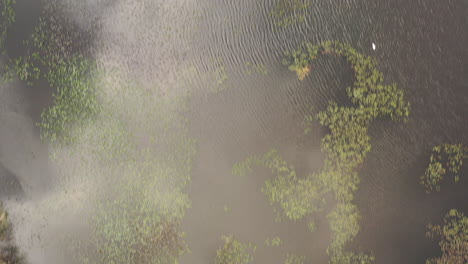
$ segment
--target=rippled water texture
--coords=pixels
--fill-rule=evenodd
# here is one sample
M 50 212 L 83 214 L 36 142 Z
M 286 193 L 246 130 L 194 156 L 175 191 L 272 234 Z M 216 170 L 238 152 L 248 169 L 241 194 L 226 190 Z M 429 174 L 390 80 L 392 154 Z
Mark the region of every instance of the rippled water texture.
M 212 262 L 221 243 L 221 234 L 233 234 L 241 240 L 258 244 L 254 263 L 282 263 L 287 252 L 306 256 L 313 263 L 327 263 L 326 249 L 330 240 L 329 224 L 323 219 L 317 218 L 318 229 L 314 234 L 307 231 L 307 221 L 276 223 L 272 208 L 259 189 L 271 175 L 261 168 L 245 178 L 231 175 L 232 166 L 251 154 L 261 154 L 273 147 L 303 175 L 321 168 L 324 157 L 320 150 L 320 139 L 324 132 L 317 124 L 309 135 L 304 135 L 301 123 L 311 106 L 319 110 L 324 109 L 330 100 L 349 105 L 344 89 L 353 83 L 352 70 L 342 58 L 330 57 L 319 60 L 307 78 L 301 81 L 281 63 L 284 53 L 305 41 L 316 43 L 326 40 L 337 40 L 349 43 L 361 53 L 375 57 L 387 83 L 395 83 L 404 90 L 411 107 L 411 119 L 407 124 L 378 120 L 371 125 L 370 132 L 372 148 L 360 172 L 361 184 L 357 194 L 357 203 L 362 215 L 361 230 L 353 245 L 365 252 L 372 251 L 378 263 L 424 263 L 425 259 L 439 254 L 436 245 L 425 237 L 426 223 L 439 221 L 450 208 L 468 211 L 467 175 L 468 166 L 463 166 L 460 184 L 444 184 L 440 193 L 426 195 L 418 179 L 424 172 L 432 146 L 443 143 L 468 143 L 468 6 L 465 0 L 428 0 L 324 1 L 312 0 L 306 20 L 286 28 L 276 28 L 269 14 L 276 0 L 208 0 L 84 1 L 64 0 L 67 13 L 83 31 L 93 28 L 92 46 L 89 51 L 103 69 L 120 68 L 123 80 L 139 80 L 153 92 L 170 98 L 190 91 L 189 109 L 190 135 L 197 140 L 198 151 L 194 161 L 191 182 L 187 188 L 192 204 L 182 223 L 191 252 L 181 257 L 182 264 L 199 264 Z M 39 186 L 33 191 L 49 194 L 54 191 L 46 185 L 54 181 L 55 169 L 42 154 L 38 159 L 33 152 L 47 152 L 46 147 L 39 145 L 38 131 L 33 127 L 42 108 L 50 102 L 50 90 L 32 91 L 25 87 L 10 87 L 1 89 L 0 114 L 0 174 L 17 186 Z M 35 1 L 17 0 L 17 28 L 12 30 L 8 51 L 13 56 L 21 53 L 14 44 L 29 35 L 40 11 Z M 30 250 L 30 254 L 43 257 L 43 264 L 54 260 L 55 253 L 40 254 L 40 248 L 27 242 L 34 217 L 48 217 L 42 213 L 22 222 L 18 237 Z M 66 229 L 74 230 L 76 219 L 50 219 L 48 232 Z M 285 245 L 278 248 L 264 247 L 265 238 L 280 236 Z M 33 202 L 15 210 L 15 203 L 11 204 L 13 216 L 27 218 L 28 214 L 20 211 L 36 207 Z M 31 161 L 17 162 L 22 156 Z M 20 115 L 13 123 L 12 115 Z

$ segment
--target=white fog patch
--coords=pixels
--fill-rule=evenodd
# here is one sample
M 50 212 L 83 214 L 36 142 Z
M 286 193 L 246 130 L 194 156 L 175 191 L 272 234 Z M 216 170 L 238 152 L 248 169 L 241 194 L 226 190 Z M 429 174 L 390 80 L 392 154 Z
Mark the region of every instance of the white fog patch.
M 102 23 L 102 29 L 99 33 L 96 47 L 98 63 L 105 69 L 119 69 L 128 81 L 136 80 L 142 83 L 146 88 L 155 89 L 166 92 L 170 92 L 169 87 L 177 86 L 182 77 L 179 73 L 189 68 L 187 55 L 190 51 L 190 43 L 197 26 L 196 7 L 192 1 L 183 0 L 165 1 L 156 1 L 147 0 L 143 1 L 122 1 L 107 9 Z
M 162 151 L 180 151 L 170 147 L 173 142 L 167 143 L 163 137 L 175 134 L 166 127 L 176 126 L 170 115 L 183 109 L 184 101 L 177 99 L 191 89 L 190 80 L 196 75 L 185 58 L 190 49 L 190 41 L 194 33 L 196 2 L 182 0 L 146 1 L 80 1 L 64 0 L 59 2 L 65 7 L 64 14 L 75 20 L 82 29 L 90 29 L 92 21 L 98 20 L 100 25 L 92 52 L 102 73 L 98 92 L 105 107 L 104 112 L 93 124 L 77 129 L 81 139 L 71 148 L 46 147 L 33 135 L 34 125 L 29 117 L 11 110 L 0 112 L 0 120 L 4 125 L 0 126 L 1 143 L 0 160 L 7 168 L 16 174 L 29 193 L 48 191 L 44 195 L 24 201 L 11 201 L 7 204 L 12 220 L 15 224 L 15 236 L 18 246 L 27 253 L 28 259 L 37 264 L 64 263 L 75 263 L 69 257 L 74 245 L 71 241 L 88 241 L 92 230 L 92 218 L 98 202 L 107 198 L 117 179 L 125 174 L 121 169 L 120 160 L 114 160 L 110 150 L 120 149 L 129 135 L 124 133 L 126 128 L 142 148 L 149 142 L 162 142 L 158 159 L 163 159 L 165 155 Z M 167 204 L 166 210 L 184 210 L 184 204 Z M 161 169 L 161 173 L 180 173 L 176 165 L 174 171 Z M 171 193 L 163 194 L 162 201 L 170 202 Z M 57 176 L 53 184 L 45 179 L 53 174 Z M 143 153 L 135 157 L 144 159 Z M 175 184 L 167 181 L 167 187 Z

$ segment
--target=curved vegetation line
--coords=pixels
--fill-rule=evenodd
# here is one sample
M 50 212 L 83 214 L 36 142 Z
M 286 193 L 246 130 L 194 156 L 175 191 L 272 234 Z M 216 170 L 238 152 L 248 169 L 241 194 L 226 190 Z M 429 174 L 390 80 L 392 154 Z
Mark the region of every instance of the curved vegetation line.
M 273 206 L 290 220 L 298 220 L 308 215 L 323 211 L 326 203 L 332 202 L 335 206 L 327 215 L 332 233 L 332 241 L 326 252 L 330 257 L 330 263 L 336 264 L 351 263 L 371 263 L 375 258 L 371 255 L 346 250 L 344 246 L 358 235 L 360 215 L 357 207 L 353 202 L 360 180 L 358 169 L 365 159 L 367 154 L 371 149 L 368 127 L 375 118 L 382 117 L 390 117 L 393 121 L 401 120 L 406 121 L 409 115 L 410 104 L 404 99 L 404 92 L 394 84 L 384 84 L 383 74 L 378 70 L 376 61 L 372 58 L 358 52 L 348 44 L 335 41 L 327 41 L 316 45 L 306 42 L 297 49 L 287 53 L 285 63 L 291 70 L 296 72 L 300 80 L 304 79 L 309 73 L 313 62 L 321 55 L 329 54 L 345 57 L 350 63 L 355 75 L 355 81 L 353 86 L 346 89 L 348 95 L 355 107 L 340 106 L 335 102 L 330 102 L 327 109 L 305 119 L 318 120 L 320 124 L 328 128 L 329 132 L 322 140 L 321 149 L 326 155 L 325 163 L 323 169 L 303 177 L 298 177 L 293 166 L 286 163 L 278 154 L 276 150 L 272 150 L 263 155 L 249 157 L 233 167 L 233 174 L 242 175 L 251 172 L 253 165 L 260 165 L 268 168 L 275 174 L 274 178 L 267 180 L 262 188 L 262 192 L 267 196 Z

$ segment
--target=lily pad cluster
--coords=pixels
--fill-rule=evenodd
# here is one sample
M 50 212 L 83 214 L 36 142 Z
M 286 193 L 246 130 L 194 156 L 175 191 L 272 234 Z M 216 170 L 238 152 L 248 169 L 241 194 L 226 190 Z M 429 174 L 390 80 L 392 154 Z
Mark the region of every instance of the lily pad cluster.
M 428 225 L 428 229 L 427 236 L 432 238 L 436 237 L 440 237 L 441 239 L 439 243 L 442 253 L 442 257 L 428 259 L 425 264 L 443 264 L 447 263 L 454 264 L 463 264 L 468 263 L 468 218 L 461 212 L 455 209 L 453 209 L 448 212 L 444 218 L 444 225 Z
M 310 5 L 311 5 L 310 0 L 278 0 L 270 11 L 270 15 L 273 19 L 274 24 L 279 27 L 287 27 L 304 21 L 308 13 Z
M 305 77 L 304 72 L 311 68 L 313 62 L 319 55 L 332 54 L 345 57 L 350 63 L 355 75 L 355 85 L 346 89 L 348 95 L 355 106 L 351 107 L 340 106 L 334 102 L 330 102 L 327 109 L 307 118 L 308 122 L 315 120 L 328 129 L 328 133 L 322 138 L 321 149 L 326 155 L 324 168 L 305 177 L 297 177 L 293 167 L 277 156 L 276 151 L 270 151 L 264 155 L 248 157 L 245 161 L 235 165 L 233 172 L 240 175 L 250 172 L 253 165 L 261 165 L 271 170 L 276 176 L 272 179 L 267 180 L 262 190 L 268 197 L 271 203 L 279 205 L 286 217 L 292 220 L 298 220 L 309 214 L 322 211 L 326 202 L 334 201 L 335 207 L 326 215 L 332 231 L 332 241 L 327 251 L 330 256 L 330 263 L 336 264 L 351 263 L 370 263 L 374 260 L 373 256 L 362 253 L 356 253 L 345 249 L 346 244 L 354 239 L 359 231 L 359 222 L 360 216 L 357 206 L 353 204 L 354 196 L 360 181 L 358 170 L 371 148 L 368 127 L 373 120 L 378 117 L 389 117 L 393 120 L 406 120 L 409 115 L 409 103 L 403 99 L 403 91 L 397 88 L 395 84 L 389 85 L 383 84 L 383 74 L 376 69 L 376 64 L 375 60 L 358 52 L 348 44 L 335 41 L 327 41 L 317 45 L 305 43 L 299 48 L 288 53 L 285 62 L 291 70 L 296 71 L 300 79 Z
M 46 81 L 54 92 L 53 97 L 54 101 L 52 106 L 42 112 L 42 120 L 38 125 L 41 129 L 41 137 L 52 143 L 56 143 L 67 146 L 75 140 L 71 136 L 71 130 L 77 127 L 76 123 L 90 121 L 99 111 L 99 106 L 96 91 L 98 71 L 94 61 L 84 56 L 87 37 L 81 33 L 71 20 L 60 13 L 60 6 L 58 2 L 46 6 L 38 24 L 30 40 L 26 42 L 29 52 L 26 56 L 8 59 L 3 76 L 3 81 L 11 82 L 16 77 L 34 87 L 40 79 Z M 2 11 L 10 14 L 11 7 Z M 5 3 L 11 4 L 12 0 Z
M 216 251 L 216 255 L 215 264 L 249 264 L 253 263 L 253 259 L 252 255 L 256 248 L 253 244 L 249 244 L 238 241 L 234 236 L 230 235 L 231 236 L 223 236 L 224 243 L 222 247 Z
M 292 71 L 296 71 L 299 79 L 303 79 L 308 73 L 304 76 L 304 72 L 306 68 L 310 68 L 319 55 L 331 54 L 346 58 L 354 72 L 355 76 L 355 81 L 352 87 L 345 88 L 347 93 L 352 102 L 356 104 L 361 111 L 365 111 L 366 117 L 368 119 L 385 116 L 388 116 L 393 119 L 407 119 L 409 114 L 410 103 L 404 100 L 404 94 L 403 90 L 397 88 L 396 84 L 385 84 L 382 72 L 377 69 L 377 63 L 375 59 L 358 52 L 358 51 L 348 44 L 337 41 L 326 41 L 316 45 L 306 42 L 296 49 L 286 53 L 286 58 L 284 62 Z
M 468 148 L 462 144 L 443 144 L 433 147 L 431 155 L 429 164 L 425 172 L 421 177 L 421 184 L 426 188 L 426 192 L 429 193 L 435 190 L 440 192 L 440 183 L 449 171 L 454 177 L 455 182 L 458 182 L 460 178 L 459 174 L 458 174 L 463 164 L 464 160 L 468 159 Z
M 317 212 L 322 210 L 325 203 L 324 195 L 326 191 L 320 188 L 320 186 L 316 185 L 311 177 L 307 178 L 299 178 L 296 174 L 294 167 L 290 165 L 278 155 L 277 150 L 273 149 L 262 156 L 250 156 L 244 161 L 234 165 L 233 169 L 233 173 L 237 175 L 244 175 L 252 170 L 252 166 L 262 166 L 271 170 L 275 177 L 267 180 L 261 190 L 268 198 L 272 206 L 279 207 L 282 213 L 289 219 L 294 220 L 298 220 L 309 214 Z
M 13 227 L 10 221 L 9 222 L 8 214 L 5 209 L 3 203 L 0 202 L 0 264 L 22 264 L 26 263 L 24 255 L 19 251 L 18 247 L 14 244 L 13 231 Z

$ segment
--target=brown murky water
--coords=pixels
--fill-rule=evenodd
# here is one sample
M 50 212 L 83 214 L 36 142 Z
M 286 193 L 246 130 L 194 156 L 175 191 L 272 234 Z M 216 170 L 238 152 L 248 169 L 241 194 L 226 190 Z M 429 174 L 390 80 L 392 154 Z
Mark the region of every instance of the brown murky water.
M 315 42 L 331 39 L 349 42 L 361 52 L 376 57 L 387 82 L 394 82 L 405 91 L 412 107 L 410 123 L 403 124 L 382 120 L 375 121 L 370 130 L 372 149 L 360 173 L 362 178 L 357 200 L 362 216 L 361 231 L 354 243 L 360 250 L 373 252 L 378 263 L 421 263 L 438 252 L 436 245 L 424 236 L 426 223 L 439 221 L 448 209 L 455 208 L 468 212 L 466 165 L 459 185 L 449 184 L 442 185 L 442 192 L 428 196 L 419 184 L 419 176 L 423 173 L 432 146 L 441 143 L 468 143 L 468 33 L 468 8 L 465 0 L 450 0 L 442 2 L 436 0 L 338 1 L 312 1 L 311 11 L 305 22 L 283 30 L 274 29 L 268 14 L 275 1 L 227 1 L 204 0 L 200 1 L 185 1 L 182 6 L 166 1 L 154 1 L 172 7 L 170 14 L 153 22 L 131 25 L 139 31 L 125 31 L 105 10 L 123 1 L 97 1 L 95 5 L 71 6 L 82 9 L 77 24 L 86 25 L 86 18 L 105 17 L 103 25 L 108 28 L 98 38 L 124 37 L 115 41 L 116 62 L 124 55 L 128 57 L 129 66 L 144 67 L 141 79 L 164 79 L 172 67 L 194 67 L 206 75 L 223 67 L 227 78 L 218 85 L 199 76 L 190 82 L 193 87 L 189 115 L 192 136 L 198 140 L 198 151 L 194 164 L 191 183 L 188 188 L 192 204 L 182 224 L 191 252 L 183 256 L 182 264 L 211 263 L 221 242 L 221 234 L 233 234 L 241 240 L 257 244 L 255 263 L 282 263 L 285 254 L 289 252 L 307 256 L 314 263 L 327 263 L 325 251 L 330 239 L 327 222 L 318 219 L 318 231 L 309 233 L 305 221 L 276 223 L 272 208 L 259 190 L 270 174 L 261 168 L 244 178 L 231 175 L 232 166 L 250 154 L 263 153 L 273 147 L 303 175 L 320 168 L 323 158 L 320 152 L 320 127 L 305 137 L 301 123 L 310 106 L 321 109 L 332 99 L 346 105 L 345 87 L 352 83 L 352 74 L 343 60 L 328 58 L 320 61 L 307 79 L 301 82 L 280 63 L 284 52 L 305 40 Z M 18 0 L 18 27 L 12 34 L 9 51 L 13 56 L 22 53 L 13 45 L 28 35 L 40 9 L 38 2 Z M 187 9 L 197 14 L 196 31 L 174 38 L 161 36 L 157 45 L 143 37 L 160 34 L 153 27 L 161 31 L 177 17 L 186 15 Z M 20 88 L 21 114 L 36 121 L 42 108 L 50 102 L 50 91 Z M 279 248 L 264 247 L 265 238 L 279 235 L 285 244 Z M 19 177 L 17 168 L 1 159 L 5 168 L 12 167 L 7 177 L 25 178 L 33 172 Z M 250 69 L 248 64 L 265 65 L 266 74 Z M 30 146 L 18 146 L 16 153 L 24 153 Z M 143 10 L 128 10 L 129 18 Z M 12 106 L 2 108 L 2 114 L 12 110 Z M 179 20 L 175 28 L 181 29 L 185 26 Z M 371 42 L 376 44 L 376 51 L 372 50 Z M 103 8 L 93 12 L 97 5 Z

